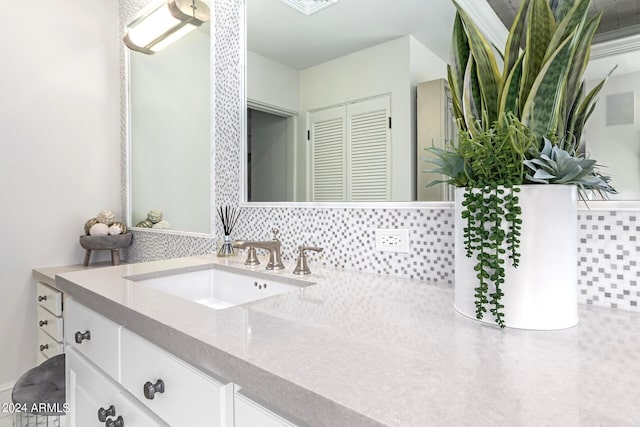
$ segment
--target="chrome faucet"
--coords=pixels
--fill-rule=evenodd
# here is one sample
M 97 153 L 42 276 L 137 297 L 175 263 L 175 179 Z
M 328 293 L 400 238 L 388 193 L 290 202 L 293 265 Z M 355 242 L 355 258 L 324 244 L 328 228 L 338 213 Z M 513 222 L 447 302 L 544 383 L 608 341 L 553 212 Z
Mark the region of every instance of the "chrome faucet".
M 247 258 L 244 265 L 259 265 L 259 261 L 257 258 L 255 250 L 257 248 L 264 249 L 269 251 L 269 261 L 266 267 L 267 270 L 275 270 L 284 269 L 285 267 L 282 262 L 281 257 L 281 243 L 277 236 L 279 230 L 275 228 L 271 230 L 274 234 L 273 240 L 267 241 L 261 241 L 237 240 L 232 243 L 232 247 L 240 249 L 248 249 Z

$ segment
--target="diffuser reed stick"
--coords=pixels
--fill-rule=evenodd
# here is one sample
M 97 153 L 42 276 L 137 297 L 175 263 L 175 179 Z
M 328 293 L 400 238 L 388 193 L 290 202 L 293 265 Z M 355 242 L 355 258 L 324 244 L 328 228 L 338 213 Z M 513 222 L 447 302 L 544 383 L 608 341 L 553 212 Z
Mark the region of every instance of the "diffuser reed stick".
M 216 210 L 222 224 L 224 235 L 224 241 L 218 253 L 219 256 L 229 256 L 234 255 L 232 244 L 231 234 L 236 225 L 240 215 L 240 210 L 226 205 L 227 206 L 221 206 Z

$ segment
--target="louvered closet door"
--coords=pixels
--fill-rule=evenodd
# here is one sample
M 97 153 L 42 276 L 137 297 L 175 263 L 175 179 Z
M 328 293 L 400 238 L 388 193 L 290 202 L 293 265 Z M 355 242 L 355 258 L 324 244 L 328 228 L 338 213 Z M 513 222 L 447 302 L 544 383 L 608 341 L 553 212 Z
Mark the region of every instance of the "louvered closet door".
M 313 201 L 346 201 L 346 135 L 345 108 L 343 106 L 310 113 L 311 149 L 311 188 Z
M 347 127 L 348 189 L 348 201 L 387 201 L 391 199 L 391 134 L 389 125 L 390 109 L 390 95 L 384 96 L 347 105 Z

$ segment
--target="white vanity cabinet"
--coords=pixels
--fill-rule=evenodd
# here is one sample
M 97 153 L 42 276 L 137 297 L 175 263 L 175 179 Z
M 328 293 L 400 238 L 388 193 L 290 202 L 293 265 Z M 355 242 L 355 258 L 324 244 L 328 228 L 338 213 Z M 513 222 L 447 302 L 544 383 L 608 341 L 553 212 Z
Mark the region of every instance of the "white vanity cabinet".
M 125 427 L 159 427 L 167 425 L 142 408 L 138 401 L 121 390 L 118 385 L 101 372 L 70 346 L 66 351 L 67 401 L 72 411 L 67 415 L 68 427 Z
M 70 405 L 70 427 L 79 427 L 104 425 L 109 427 L 139 426 L 152 427 L 169 425 L 173 427 L 233 427 L 233 384 L 213 379 L 147 341 L 71 299 L 65 299 L 65 321 L 67 385 L 67 401 Z M 99 421 L 98 409 L 108 410 L 113 405 L 115 414 L 101 417 L 112 421 Z

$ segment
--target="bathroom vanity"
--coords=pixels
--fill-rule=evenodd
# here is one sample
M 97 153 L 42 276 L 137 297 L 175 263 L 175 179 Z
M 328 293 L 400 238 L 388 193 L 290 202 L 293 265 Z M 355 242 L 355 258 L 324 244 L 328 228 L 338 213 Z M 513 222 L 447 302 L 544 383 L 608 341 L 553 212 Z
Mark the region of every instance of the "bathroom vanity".
M 632 425 L 640 416 L 633 391 L 640 369 L 634 358 L 639 351 L 640 314 L 581 305 L 579 326 L 567 330 L 551 332 L 503 330 L 465 318 L 453 311 L 453 289 L 411 280 L 314 267 L 314 273 L 301 279 L 289 270 L 266 272 L 263 265 L 251 268 L 243 266 L 241 257 L 218 258 L 213 255 L 150 262 L 59 274 L 55 285 L 65 293 L 65 337 L 72 408 L 77 425 L 91 425 L 78 421 L 85 409 L 87 418 L 98 426 L 98 409 L 116 408 L 108 417 L 115 427 L 119 416 L 129 425 L 291 426 L 390 425 L 571 425 L 598 424 Z M 227 285 L 253 288 L 285 285 L 274 294 L 240 302 L 221 296 L 229 304 L 215 308 L 194 292 L 193 281 L 180 283 L 185 274 L 219 270 L 237 275 Z M 87 390 L 99 390 L 103 393 L 82 394 Z M 91 339 L 82 338 L 89 331 Z

